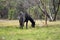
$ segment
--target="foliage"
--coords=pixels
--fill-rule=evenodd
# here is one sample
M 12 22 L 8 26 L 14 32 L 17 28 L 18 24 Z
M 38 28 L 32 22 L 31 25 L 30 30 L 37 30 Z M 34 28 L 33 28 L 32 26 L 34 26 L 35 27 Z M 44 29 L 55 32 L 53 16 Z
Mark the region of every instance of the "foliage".
M 14 19 L 14 18 L 17 18 L 18 15 L 20 13 L 18 11 L 20 11 L 20 10 L 27 10 L 28 13 L 34 18 L 37 18 L 38 19 L 39 17 L 37 15 L 39 15 L 42 18 L 43 17 L 44 18 L 44 16 L 42 16 L 43 13 L 41 12 L 40 8 L 38 7 L 38 4 L 39 4 L 39 0 L 0 0 L 0 12 L 3 12 L 2 9 L 4 10 L 5 7 L 6 7 L 6 9 L 8 9 L 8 12 L 5 13 L 8 14 L 8 17 L 7 17 L 8 19 Z M 49 15 L 53 14 L 53 8 L 52 8 L 53 7 L 53 4 L 52 4 L 53 3 L 52 0 L 42 0 L 43 3 L 45 4 L 46 7 L 46 9 Z M 20 8 L 20 4 L 22 4 L 24 9 L 22 9 Z M 56 3 L 55 6 L 57 7 L 56 5 L 57 5 L 57 4 L 59 0 L 55 0 L 56 2 L 55 3 Z M 37 10 L 38 14 L 37 13 L 34 13 L 34 10 L 37 9 L 38 11 Z M 12 10 L 13 9 L 14 12 L 13 13 L 10 12 L 10 10 Z M 13 14 L 12 15 L 15 15 L 12 17 L 11 16 L 9 17 L 9 15 Z M 39 6 L 42 7 L 42 5 Z M 2 13 L 0 14 L 0 17 Z M 5 17 L 5 16 L 3 15 Z M 52 11 L 51 10 L 52 10 Z M 15 12 L 15 13 L 14 13 Z M 59 13 L 58 13 L 59 14 Z
M 14 19 L 15 10 L 14 9 L 10 9 L 8 15 L 8 19 L 11 19 L 9 20 Z

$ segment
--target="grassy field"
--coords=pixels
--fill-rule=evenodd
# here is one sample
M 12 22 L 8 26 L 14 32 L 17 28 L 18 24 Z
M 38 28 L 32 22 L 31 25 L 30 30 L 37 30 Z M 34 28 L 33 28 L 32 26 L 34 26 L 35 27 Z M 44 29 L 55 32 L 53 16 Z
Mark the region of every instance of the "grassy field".
M 11 21 L 7 20 L 0 20 L 0 40 L 60 40 L 60 21 L 52 22 L 48 22 L 48 26 L 41 26 L 44 25 L 44 21 L 41 21 L 37 20 L 36 23 L 36 28 L 32 28 L 30 25 L 32 24 L 29 22 L 29 26 L 27 30 L 24 25 L 24 29 L 19 29 L 19 24 L 18 20 L 9 20 Z

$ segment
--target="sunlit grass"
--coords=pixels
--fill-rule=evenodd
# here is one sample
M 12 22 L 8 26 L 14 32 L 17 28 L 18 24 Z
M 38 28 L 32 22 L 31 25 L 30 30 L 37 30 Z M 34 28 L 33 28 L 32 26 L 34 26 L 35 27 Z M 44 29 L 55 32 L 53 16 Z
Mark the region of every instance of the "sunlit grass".
M 25 29 L 20 29 L 17 27 L 1 27 L 0 30 L 0 39 L 7 40 L 19 40 L 17 39 L 22 40 L 60 40 L 60 24 L 59 26 L 55 25 L 57 26 L 51 26 L 45 27 L 33 28 L 26 29 L 24 28 Z
M 19 20 L 0 20 L 0 26 L 19 26 Z M 45 22 L 44 20 L 35 20 L 36 25 L 39 26 L 44 26 Z M 49 22 L 48 20 L 47 24 L 50 25 L 56 25 L 60 24 L 60 21 L 53 22 Z M 28 22 L 28 25 L 31 26 L 31 24 L 32 23 Z

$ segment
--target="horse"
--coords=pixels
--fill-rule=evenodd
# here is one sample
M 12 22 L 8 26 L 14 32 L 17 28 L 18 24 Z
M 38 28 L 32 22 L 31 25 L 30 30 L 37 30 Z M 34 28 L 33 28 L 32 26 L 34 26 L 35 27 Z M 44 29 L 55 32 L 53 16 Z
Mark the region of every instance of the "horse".
M 31 16 L 26 12 L 22 12 L 22 10 L 19 15 L 19 20 L 20 28 L 24 29 L 23 28 L 25 21 L 26 23 L 26 30 L 28 27 L 27 28 L 28 25 L 28 21 L 32 22 L 31 23 L 31 25 L 34 29 L 35 27 L 35 22 Z

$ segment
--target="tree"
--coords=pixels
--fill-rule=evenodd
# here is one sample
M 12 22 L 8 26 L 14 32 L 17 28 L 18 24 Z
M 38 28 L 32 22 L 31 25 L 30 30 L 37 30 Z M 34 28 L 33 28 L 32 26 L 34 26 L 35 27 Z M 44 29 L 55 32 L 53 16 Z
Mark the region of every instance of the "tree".
M 50 10 L 51 14 L 55 14 L 53 16 L 51 15 L 53 17 L 53 21 L 56 21 L 58 10 L 59 12 L 59 6 L 60 0 L 50 0 L 51 2 L 50 6 Z
M 56 6 L 55 3 L 56 5 L 56 1 L 54 0 L 53 1 L 53 7 L 55 8 L 53 8 L 55 15 L 54 13 L 54 17 L 53 21 L 56 21 L 57 14 L 59 10 L 59 3 L 58 1 Z M 57 8 L 55 7 L 57 6 Z
M 8 12 L 7 4 L 6 0 L 1 0 L 0 3 L 0 12 L 1 18 L 7 18 Z

